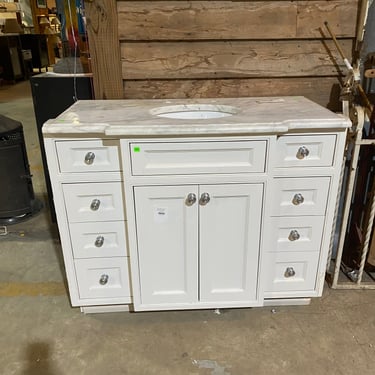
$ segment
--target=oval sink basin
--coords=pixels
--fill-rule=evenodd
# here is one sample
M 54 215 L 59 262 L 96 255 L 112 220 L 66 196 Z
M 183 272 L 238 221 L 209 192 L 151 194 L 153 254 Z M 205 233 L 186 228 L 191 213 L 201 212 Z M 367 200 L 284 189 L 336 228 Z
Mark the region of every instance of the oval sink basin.
M 160 117 L 175 119 L 189 119 L 194 120 L 219 118 L 231 116 L 237 113 L 237 108 L 232 106 L 219 105 L 203 104 L 185 104 L 187 105 L 182 105 L 166 106 L 155 108 L 150 111 L 152 115 Z

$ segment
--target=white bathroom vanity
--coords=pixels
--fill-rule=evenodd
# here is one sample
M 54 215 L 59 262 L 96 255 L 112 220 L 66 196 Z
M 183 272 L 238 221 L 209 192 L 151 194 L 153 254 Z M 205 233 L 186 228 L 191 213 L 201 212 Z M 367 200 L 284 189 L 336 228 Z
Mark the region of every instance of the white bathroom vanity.
M 272 97 L 183 100 L 135 100 L 79 101 L 54 120 L 49 120 L 43 127 L 46 151 L 63 252 L 71 302 L 86 312 L 116 311 L 130 309 L 135 311 L 248 307 L 269 305 L 309 303 L 311 297 L 321 296 L 335 217 L 347 128 L 351 125 L 348 120 L 302 97 Z

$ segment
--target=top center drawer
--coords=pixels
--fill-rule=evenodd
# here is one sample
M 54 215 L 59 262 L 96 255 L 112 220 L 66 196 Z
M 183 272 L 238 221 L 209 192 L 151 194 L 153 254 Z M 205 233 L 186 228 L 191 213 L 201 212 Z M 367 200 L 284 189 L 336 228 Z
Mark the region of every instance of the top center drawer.
M 190 174 L 217 173 L 248 173 L 265 172 L 265 167 L 267 140 L 255 140 L 257 141 L 193 142 L 157 142 L 153 143 L 144 142 L 130 143 L 130 149 L 132 170 L 132 174 L 136 176 L 151 175 Z

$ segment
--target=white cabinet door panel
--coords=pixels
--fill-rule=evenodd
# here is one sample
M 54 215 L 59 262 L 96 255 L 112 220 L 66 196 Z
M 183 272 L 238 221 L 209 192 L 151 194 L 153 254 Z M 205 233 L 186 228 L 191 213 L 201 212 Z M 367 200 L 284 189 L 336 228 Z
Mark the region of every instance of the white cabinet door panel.
M 200 186 L 200 194 L 209 193 L 210 201 L 205 205 L 200 205 L 200 301 L 204 302 L 227 301 L 253 301 L 257 299 L 258 260 L 263 188 L 263 184 L 230 184 L 226 185 L 212 185 Z
M 67 184 L 63 184 L 64 197 L 68 216 L 70 222 L 104 221 L 124 220 L 124 207 L 122 193 L 122 184 L 119 182 L 106 182 L 104 183 L 93 183 Z
M 130 144 L 130 148 L 132 168 L 132 175 L 158 175 L 181 174 L 212 173 L 247 173 L 264 172 L 267 141 L 262 141 L 225 142 L 183 142 L 165 143 L 161 142 L 151 143 L 134 143 Z
M 196 186 L 157 186 L 153 187 L 134 187 L 134 193 L 136 212 L 136 219 L 138 246 L 138 257 L 140 278 L 141 298 L 142 304 L 172 304 L 196 302 L 198 297 L 198 210 L 198 202 L 190 205 L 185 201 L 189 194 L 194 194 L 197 198 L 198 190 Z

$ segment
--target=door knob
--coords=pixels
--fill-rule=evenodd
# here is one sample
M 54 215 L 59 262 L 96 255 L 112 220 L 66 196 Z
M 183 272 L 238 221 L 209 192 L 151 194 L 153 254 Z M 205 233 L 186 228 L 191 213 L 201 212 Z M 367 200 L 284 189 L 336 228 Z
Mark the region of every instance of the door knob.
M 93 211 L 97 211 L 99 209 L 100 205 L 100 203 L 101 203 L 99 199 L 95 199 L 91 202 L 90 209 Z
M 193 193 L 189 193 L 186 198 L 185 202 L 187 206 L 191 206 L 195 203 L 197 199 L 195 194 Z
M 95 241 L 95 246 L 98 247 L 102 247 L 104 243 L 104 237 L 102 236 L 98 236 Z
M 308 148 L 304 146 L 301 146 L 298 150 L 296 156 L 299 159 L 303 159 L 309 155 L 309 153 L 310 153 Z
M 207 204 L 210 200 L 210 196 L 209 194 L 205 192 L 206 193 L 202 193 L 199 201 L 199 204 L 203 206 Z
M 304 196 L 303 198 L 302 194 L 298 193 L 294 195 L 292 202 L 294 205 L 298 205 L 303 203 L 304 201 Z
M 296 230 L 291 230 L 290 235 L 289 233 L 288 239 L 291 241 L 295 241 L 299 239 L 300 237 L 300 235 L 298 231 Z
M 95 158 L 95 154 L 92 152 L 88 152 L 85 156 L 84 162 L 88 165 L 89 165 L 93 164 Z
M 287 267 L 285 272 L 284 275 L 287 278 L 295 276 L 296 273 L 294 269 L 292 268 L 294 267 Z
M 108 275 L 104 274 L 102 275 L 101 276 L 99 280 L 99 283 L 102 285 L 106 285 L 108 283 L 109 277 Z

